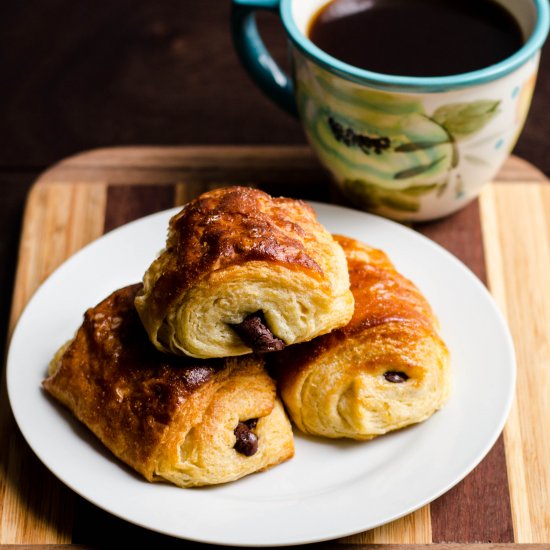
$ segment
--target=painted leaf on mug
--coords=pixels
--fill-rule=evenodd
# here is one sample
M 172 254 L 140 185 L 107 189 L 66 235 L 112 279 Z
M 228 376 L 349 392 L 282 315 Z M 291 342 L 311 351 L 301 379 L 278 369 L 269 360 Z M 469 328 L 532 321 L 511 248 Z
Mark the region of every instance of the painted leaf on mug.
M 370 89 L 358 83 L 346 81 L 298 55 L 295 66 L 296 100 L 305 131 L 320 160 L 331 172 L 348 197 L 363 208 L 403 219 L 414 218 L 411 214 L 420 213 L 426 204 L 435 211 L 439 209 L 438 202 L 448 203 L 454 199 L 462 201 L 465 195 L 464 184 L 454 185 L 462 176 L 462 166 L 469 174 L 480 167 L 484 169 L 485 156 L 481 151 L 473 158 L 468 149 L 473 143 L 460 143 L 478 132 L 482 134 L 484 129 L 490 130 L 489 123 L 503 111 L 502 102 L 496 98 L 442 104 L 437 110 L 426 108 L 421 94 L 403 94 Z M 492 133 L 491 144 L 501 134 Z
M 343 183 L 344 192 L 353 200 L 360 204 L 365 208 L 372 210 L 376 210 L 382 207 L 403 212 L 417 212 L 420 208 L 420 199 L 424 195 L 444 188 L 445 184 L 438 184 L 413 186 L 400 190 L 385 189 L 361 179 L 355 180 L 345 180 Z
M 445 156 L 441 156 L 428 164 L 421 165 L 406 169 L 398 172 L 394 174 L 394 179 L 398 180 L 401 179 L 408 179 L 425 173 L 431 170 L 445 159 Z
M 343 184 L 344 191 L 350 198 L 358 203 L 363 207 L 370 210 L 376 210 L 381 207 L 386 207 L 395 210 L 405 212 L 417 212 L 420 208 L 420 201 L 416 196 L 407 194 L 397 190 L 388 190 L 360 179 L 358 180 L 346 180 Z
M 446 129 L 453 138 L 458 139 L 464 138 L 482 129 L 498 112 L 500 101 L 488 100 L 481 100 L 468 103 L 458 103 L 445 105 L 437 109 L 431 118 Z
M 344 172 L 348 179 L 365 179 L 371 183 L 387 189 L 400 190 L 416 185 L 429 185 L 446 181 L 449 170 L 453 167 L 455 145 L 445 130 L 427 116 L 415 113 L 407 116 L 380 115 L 364 109 L 360 112 L 361 118 L 355 118 L 327 111 L 309 99 L 307 107 L 302 111 L 308 113 L 310 124 L 305 127 L 310 141 L 317 146 L 317 151 L 322 160 L 334 167 L 336 172 Z

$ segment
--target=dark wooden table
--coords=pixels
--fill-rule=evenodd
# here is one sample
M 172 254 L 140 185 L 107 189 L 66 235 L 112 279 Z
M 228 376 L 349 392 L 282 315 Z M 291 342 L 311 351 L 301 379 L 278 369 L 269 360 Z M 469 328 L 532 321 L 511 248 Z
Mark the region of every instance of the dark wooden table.
M 283 113 L 261 94 L 244 73 L 233 51 L 228 26 L 230 0 L 121 0 L 99 3 L 80 0 L 21 0 L 2 4 L 0 22 L 0 66 L 2 77 L 0 96 L 0 346 L 3 356 L 24 201 L 31 184 L 42 171 L 56 161 L 83 150 L 116 145 L 277 144 L 301 144 L 306 141 L 298 123 Z M 550 176 L 550 157 L 547 144 L 547 132 L 550 128 L 550 41 L 543 52 L 538 84 L 526 127 L 514 152 Z M 281 62 L 285 60 L 286 44 L 278 19 L 265 14 L 260 21 L 266 41 Z

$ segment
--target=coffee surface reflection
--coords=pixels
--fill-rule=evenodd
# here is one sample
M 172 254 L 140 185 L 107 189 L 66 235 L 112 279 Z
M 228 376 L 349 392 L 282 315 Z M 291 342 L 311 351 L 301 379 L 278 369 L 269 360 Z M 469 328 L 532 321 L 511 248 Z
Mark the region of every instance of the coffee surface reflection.
M 520 49 L 524 42 L 520 28 L 510 13 L 494 0 L 333 0 L 314 15 L 310 23 L 308 35 L 312 42 L 331 56 L 356 67 L 376 72 L 394 75 L 427 77 L 460 74 L 484 68 L 502 61 Z

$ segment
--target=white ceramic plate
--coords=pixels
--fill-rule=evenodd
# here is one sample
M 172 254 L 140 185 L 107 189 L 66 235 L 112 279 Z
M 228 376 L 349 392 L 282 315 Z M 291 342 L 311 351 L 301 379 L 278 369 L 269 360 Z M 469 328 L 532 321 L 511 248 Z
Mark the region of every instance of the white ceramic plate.
M 170 535 L 205 542 L 242 546 L 285 545 L 320 541 L 360 532 L 396 519 L 435 499 L 465 477 L 485 456 L 501 432 L 511 404 L 515 378 L 514 350 L 508 330 L 487 290 L 463 264 L 439 246 L 415 232 L 390 221 L 354 210 L 314 203 L 320 220 L 330 231 L 354 237 L 386 251 L 401 272 L 416 282 L 433 306 L 441 321 L 443 336 L 451 351 L 454 389 L 449 403 L 425 423 L 364 443 L 316 439 L 296 434 L 296 454 L 294 459 L 271 470 L 226 485 L 199 489 L 180 489 L 169 485 L 147 483 L 110 455 L 84 427 L 40 389 L 50 359 L 59 346 L 71 337 L 81 322 L 83 312 L 123 285 L 138 281 L 164 243 L 168 219 L 176 210 L 162 212 L 126 225 L 93 242 L 64 263 L 37 291 L 22 314 L 13 336 L 8 356 L 7 375 L 9 398 L 19 427 L 35 453 L 58 478 L 85 498 L 109 512 L 141 526 Z

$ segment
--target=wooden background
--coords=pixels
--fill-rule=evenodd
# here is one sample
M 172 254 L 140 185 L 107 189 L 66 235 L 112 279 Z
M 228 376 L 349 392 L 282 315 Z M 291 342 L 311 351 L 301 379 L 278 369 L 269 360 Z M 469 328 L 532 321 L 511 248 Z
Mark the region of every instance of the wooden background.
M 4 355 L 8 320 L 24 202 L 32 182 L 51 164 L 83 150 L 116 145 L 283 144 L 292 145 L 306 142 L 298 123 L 277 109 L 252 84 L 241 68 L 232 49 L 228 27 L 229 0 L 115 0 L 108 2 L 93 2 L 89 0 L 18 0 L 0 5 L 0 182 L 0 352 Z M 547 135 L 550 128 L 550 42 L 544 48 L 540 73 L 531 112 L 515 152 L 550 176 L 550 158 Z M 259 19 L 266 41 L 274 50 L 278 59 L 284 60 L 287 46 L 277 19 L 266 14 Z

